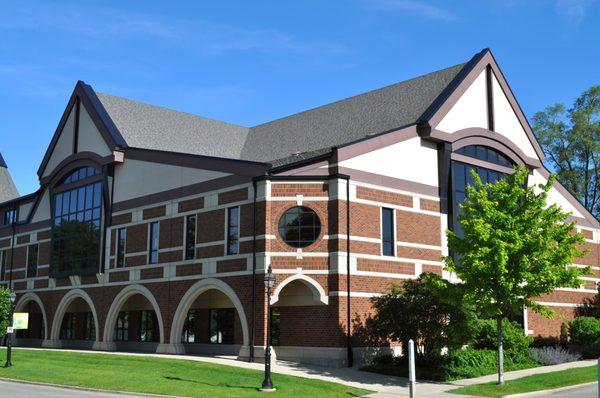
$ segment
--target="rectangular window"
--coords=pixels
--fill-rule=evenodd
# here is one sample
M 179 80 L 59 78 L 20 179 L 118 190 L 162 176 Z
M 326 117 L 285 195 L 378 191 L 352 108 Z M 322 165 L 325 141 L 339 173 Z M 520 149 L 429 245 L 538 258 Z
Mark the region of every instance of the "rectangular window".
M 9 210 L 5 210 L 3 220 L 3 225 L 8 225 L 13 223 L 17 221 L 17 210 L 13 209 Z
M 225 309 L 209 309 L 209 343 L 214 344 L 233 344 L 234 330 L 234 325 L 235 309 L 231 308 Z
M 154 264 L 158 263 L 159 236 L 159 222 L 154 222 L 150 224 L 150 239 L 149 262 L 150 264 Z
M 6 279 L 6 275 L 5 277 L 6 271 L 7 257 L 8 251 L 4 250 L 5 251 L 0 251 L 0 281 L 2 281 Z
M 195 258 L 195 253 L 196 231 L 196 227 L 197 215 L 188 215 L 186 218 L 185 248 L 185 259 L 190 260 Z
M 93 315 L 91 312 L 86 312 L 88 313 L 84 313 L 84 339 L 93 341 L 96 339 L 95 326 Z
M 52 275 L 73 274 L 73 271 L 97 272 L 100 254 L 100 238 L 101 212 L 102 182 L 97 182 L 54 194 L 51 269 Z
M 182 339 L 184 343 L 193 343 L 197 342 L 196 339 L 196 328 L 199 321 L 199 317 L 200 315 L 197 310 L 190 309 L 184 324 Z
M 394 244 L 395 246 L 394 235 L 394 210 L 387 208 L 382 208 L 382 214 L 381 212 L 382 222 L 382 254 L 385 256 L 395 256 Z
M 127 228 L 120 228 L 117 232 L 117 243 L 116 264 L 116 268 L 120 268 L 124 267 L 125 261 L 125 254 L 126 236 Z
M 71 340 L 76 339 L 76 332 L 75 334 L 77 319 L 77 313 L 65 313 L 62 323 L 61 328 L 60 334 L 60 338 L 66 340 Z
M 153 310 L 144 310 L 140 312 L 140 324 L 139 331 L 140 329 L 139 340 L 141 342 L 157 342 L 159 333 L 158 328 L 158 324 L 156 315 Z
M 230 255 L 234 254 L 238 254 L 239 250 L 239 207 L 233 207 L 228 209 L 227 218 L 227 222 L 228 226 L 227 231 L 227 254 Z
M 280 338 L 281 320 L 280 308 L 275 307 L 271 307 L 271 320 L 270 318 L 271 324 L 271 346 L 280 346 L 281 344 Z
M 118 313 L 117 321 L 115 327 L 113 340 L 118 341 L 129 341 L 129 311 L 122 311 Z
M 37 277 L 38 255 L 38 247 L 39 249 L 38 243 L 34 245 L 30 245 L 28 248 L 27 272 L 27 278 Z

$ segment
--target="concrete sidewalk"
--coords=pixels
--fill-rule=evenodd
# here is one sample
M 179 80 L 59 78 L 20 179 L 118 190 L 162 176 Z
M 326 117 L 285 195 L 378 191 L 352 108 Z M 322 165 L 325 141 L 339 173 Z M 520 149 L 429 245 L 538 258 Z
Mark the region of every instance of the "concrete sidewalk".
M 277 361 L 272 367 L 272 371 L 276 373 L 343 384 L 354 387 L 374 391 L 368 398 L 395 398 L 409 396 L 408 379 L 360 371 L 356 368 L 340 368 L 313 366 L 281 361 Z M 202 356 L 114 352 L 82 350 L 52 349 L 45 349 L 50 351 L 60 351 L 89 353 L 109 355 L 124 355 L 141 356 L 205 362 L 261 371 L 265 366 L 260 363 L 252 363 L 235 360 L 235 357 L 225 356 Z M 451 394 L 444 394 L 444 392 L 457 387 L 488 382 L 497 380 L 496 374 L 446 383 L 424 382 L 417 382 L 416 390 L 419 397 L 458 397 Z M 556 365 L 509 372 L 505 372 L 505 379 L 510 380 L 534 374 L 545 373 L 579 367 L 591 366 L 596 364 L 596 360 L 588 360 Z M 20 347 L 16 349 L 40 350 L 44 349 Z M 274 381 L 276 384 L 276 376 L 273 376 Z

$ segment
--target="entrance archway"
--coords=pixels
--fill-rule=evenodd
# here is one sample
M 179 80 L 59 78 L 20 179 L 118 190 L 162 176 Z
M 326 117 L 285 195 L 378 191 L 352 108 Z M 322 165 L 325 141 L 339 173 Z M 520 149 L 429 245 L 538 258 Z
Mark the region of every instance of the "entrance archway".
M 33 293 L 27 293 L 20 298 L 15 307 L 15 312 L 25 312 L 29 313 L 29 327 L 25 330 L 20 330 L 15 334 L 16 340 L 16 344 L 23 346 L 40 346 L 43 341 L 47 339 L 47 319 L 43 303 L 37 294 Z
M 60 340 L 60 345 L 64 347 L 87 348 L 93 347 L 93 344 L 99 340 L 99 326 L 97 314 L 94 303 L 89 295 L 83 289 L 74 289 L 65 294 L 58 305 L 54 318 L 50 338 L 54 341 Z

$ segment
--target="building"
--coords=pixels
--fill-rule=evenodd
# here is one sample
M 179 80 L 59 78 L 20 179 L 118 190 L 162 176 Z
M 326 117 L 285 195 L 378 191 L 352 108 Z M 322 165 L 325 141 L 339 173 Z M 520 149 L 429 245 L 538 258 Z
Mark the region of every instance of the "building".
M 526 165 L 531 171 L 530 183 L 545 181 L 550 172 L 542 165 L 544 156 L 524 115 L 490 51 L 484 50 L 465 63 L 250 128 L 217 121 L 95 92 L 90 85 L 78 81 L 39 168 L 40 190 L 18 198 L 5 165 L 1 163 L 0 250 L 3 284 L 12 283 L 17 295 L 17 310 L 31 313 L 30 328 L 17 334 L 17 344 L 118 350 L 239 355 L 240 359 L 263 357 L 266 339 L 267 299 L 262 280 L 269 265 L 278 278 L 271 297 L 275 352 L 279 359 L 340 366 L 348 363 L 350 349 L 359 362 L 369 352 L 385 350 L 385 342 L 374 341 L 364 323 L 371 311 L 370 298 L 396 283 L 428 271 L 446 276 L 440 257 L 448 253 L 444 230 L 456 227 L 456 213 L 472 168 L 490 181 L 511 170 L 512 165 Z M 593 297 L 600 277 L 600 223 L 559 183 L 551 192 L 550 200 L 571 212 L 585 238 L 590 253 L 573 265 L 593 265 L 593 277 L 583 278 L 581 289 L 560 289 L 539 300 L 571 318 L 585 299 Z M 529 334 L 557 335 L 562 319 L 546 320 L 524 309 L 523 321 Z

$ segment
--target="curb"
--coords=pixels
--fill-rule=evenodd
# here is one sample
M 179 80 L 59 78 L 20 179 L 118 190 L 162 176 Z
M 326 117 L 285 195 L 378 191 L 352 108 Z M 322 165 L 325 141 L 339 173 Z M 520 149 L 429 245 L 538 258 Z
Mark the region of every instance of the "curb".
M 558 392 L 575 388 L 583 387 L 596 384 L 599 382 L 590 382 L 568 386 L 552 389 L 535 391 L 524 393 L 505 395 L 504 398 L 521 398 L 537 396 L 541 394 L 548 394 Z
M 164 395 L 148 393 L 139 393 L 123 391 L 108 390 L 85 387 L 64 385 L 51 383 L 47 383 L 2 377 L 0 377 L 0 381 L 12 382 L 15 383 L 33 385 L 39 386 L 60 388 L 67 389 L 91 392 L 94 392 L 110 394 L 116 394 L 120 395 L 133 397 L 137 397 L 176 398 L 185 398 L 187 397 L 168 395 Z

